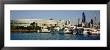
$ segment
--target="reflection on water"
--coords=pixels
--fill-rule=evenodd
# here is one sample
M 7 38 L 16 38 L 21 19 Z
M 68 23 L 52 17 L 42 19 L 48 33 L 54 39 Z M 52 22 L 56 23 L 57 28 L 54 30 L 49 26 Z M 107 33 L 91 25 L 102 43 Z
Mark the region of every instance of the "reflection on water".
M 15 32 L 11 33 L 11 40 L 100 40 L 100 36 L 98 35 L 81 35 L 67 34 L 63 34 L 55 33 L 56 34 L 49 33 L 42 33 L 30 32 L 31 33 L 27 32 Z

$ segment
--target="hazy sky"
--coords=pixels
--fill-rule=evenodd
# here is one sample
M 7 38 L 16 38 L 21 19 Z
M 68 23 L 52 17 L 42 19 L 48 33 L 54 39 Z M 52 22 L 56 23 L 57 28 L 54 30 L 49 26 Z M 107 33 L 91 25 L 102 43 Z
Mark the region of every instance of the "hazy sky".
M 91 19 L 95 17 L 96 17 L 97 21 L 100 21 L 100 11 L 98 10 L 11 10 L 10 14 L 11 18 L 11 20 L 14 19 L 50 19 L 51 18 L 57 20 L 66 20 L 70 19 L 72 23 L 78 24 L 77 23 L 79 17 L 81 20 L 82 16 L 83 11 L 84 12 L 86 16 L 86 21 L 89 22 L 90 20 Z

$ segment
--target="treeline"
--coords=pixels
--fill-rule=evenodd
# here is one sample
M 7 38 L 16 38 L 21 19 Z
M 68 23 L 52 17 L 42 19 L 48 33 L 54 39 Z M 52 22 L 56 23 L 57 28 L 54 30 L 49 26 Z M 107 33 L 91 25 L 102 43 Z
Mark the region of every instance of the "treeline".
M 31 25 L 26 27 L 22 26 L 13 26 L 15 25 L 11 24 L 11 30 L 37 30 L 35 31 L 40 30 L 40 31 L 44 28 L 39 26 L 38 27 L 37 23 L 34 22 L 29 24 Z M 48 25 L 46 29 L 51 30 L 53 30 L 56 26 L 57 25 L 49 27 L 48 28 Z

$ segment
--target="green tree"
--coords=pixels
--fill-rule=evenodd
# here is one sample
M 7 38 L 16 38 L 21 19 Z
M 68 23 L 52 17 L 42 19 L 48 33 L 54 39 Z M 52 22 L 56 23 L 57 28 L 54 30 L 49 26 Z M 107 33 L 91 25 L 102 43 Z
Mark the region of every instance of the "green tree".
M 35 29 L 36 23 L 34 22 L 29 25 L 31 26 L 34 31 Z

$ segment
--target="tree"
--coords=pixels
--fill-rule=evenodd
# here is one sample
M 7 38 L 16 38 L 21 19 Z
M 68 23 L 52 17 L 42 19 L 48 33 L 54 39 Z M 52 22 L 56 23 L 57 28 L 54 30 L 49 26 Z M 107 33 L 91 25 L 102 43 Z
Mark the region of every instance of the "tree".
M 33 27 L 32 28 L 34 31 L 36 24 L 35 22 L 34 22 L 29 25 Z
M 32 26 L 27 26 L 27 30 L 32 30 L 33 29 Z

